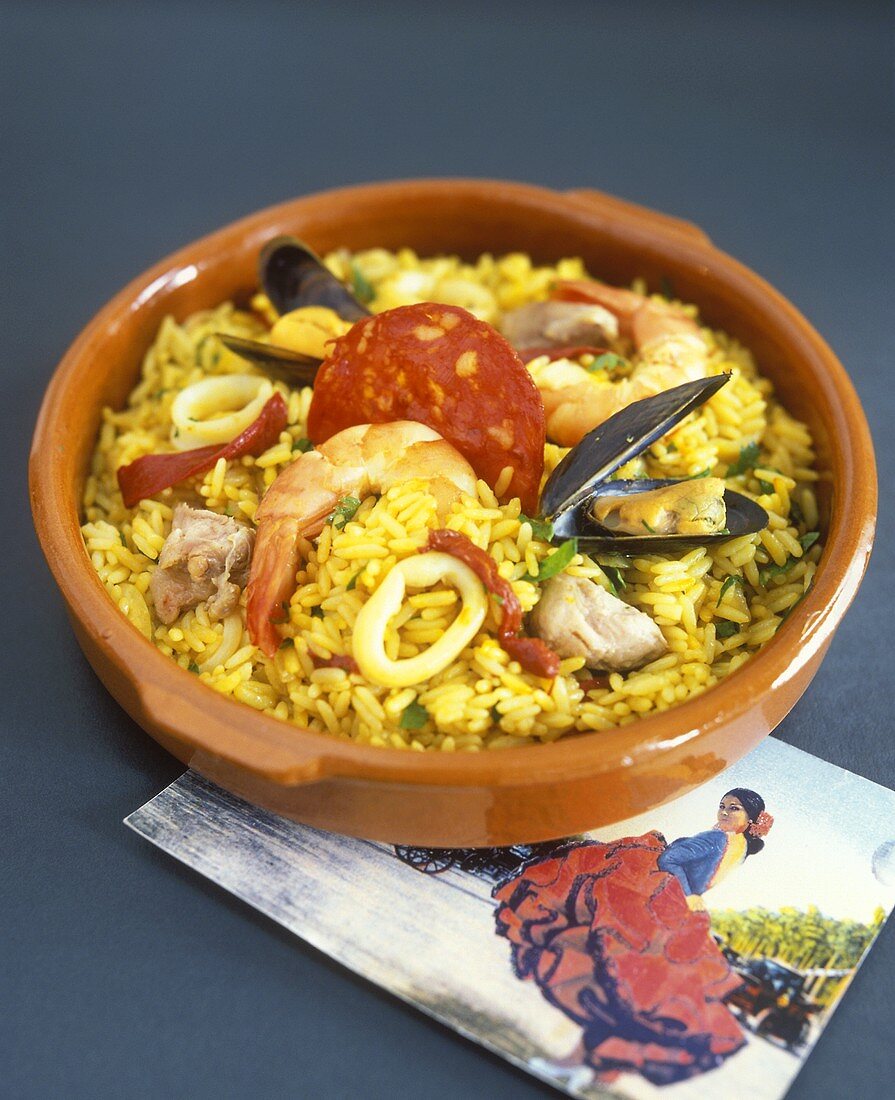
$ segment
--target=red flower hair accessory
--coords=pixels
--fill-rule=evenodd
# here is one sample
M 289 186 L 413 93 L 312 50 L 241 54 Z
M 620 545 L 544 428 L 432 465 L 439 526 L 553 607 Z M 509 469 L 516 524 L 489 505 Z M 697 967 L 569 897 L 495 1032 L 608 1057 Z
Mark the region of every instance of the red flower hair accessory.
M 765 811 L 761 811 L 755 820 L 750 823 L 746 832 L 755 837 L 763 837 L 767 835 L 774 823 L 774 819 L 772 815 Z

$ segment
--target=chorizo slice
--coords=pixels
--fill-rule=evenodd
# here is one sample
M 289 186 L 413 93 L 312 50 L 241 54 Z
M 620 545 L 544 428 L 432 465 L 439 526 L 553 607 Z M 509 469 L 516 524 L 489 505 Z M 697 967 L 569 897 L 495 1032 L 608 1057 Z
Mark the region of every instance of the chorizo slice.
M 536 512 L 543 465 L 546 431 L 544 407 L 539 392 L 515 350 L 496 330 L 460 307 L 429 302 L 396 308 L 361 321 L 331 345 L 330 353 L 317 374 L 308 422 L 309 437 L 317 445 L 343 429 L 359 424 L 415 419 L 437 431 L 468 459 L 477 475 L 493 487 L 504 467 L 511 466 L 514 472 L 503 498 L 520 497 L 524 511 Z

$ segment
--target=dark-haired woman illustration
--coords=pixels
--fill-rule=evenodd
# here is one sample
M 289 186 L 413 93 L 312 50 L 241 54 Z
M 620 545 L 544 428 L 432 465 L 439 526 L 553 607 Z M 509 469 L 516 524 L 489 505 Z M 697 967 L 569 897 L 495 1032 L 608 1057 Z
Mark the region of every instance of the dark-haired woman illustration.
M 712 938 L 702 895 L 748 857 L 760 851 L 772 822 L 760 794 L 738 787 L 722 797 L 714 829 L 667 843 L 658 832 L 608 843 L 586 842 L 529 865 L 495 890 L 497 931 L 511 941 L 514 968 L 519 978 L 535 980 L 546 998 L 583 1028 L 581 1042 L 568 1058 L 554 1064 L 538 1059 L 537 1070 L 582 1083 L 580 1070 L 592 1070 L 606 1081 L 621 1071 L 636 1071 L 655 1084 L 669 1083 L 713 1069 L 745 1043 L 742 1030 L 722 999 L 740 984 Z

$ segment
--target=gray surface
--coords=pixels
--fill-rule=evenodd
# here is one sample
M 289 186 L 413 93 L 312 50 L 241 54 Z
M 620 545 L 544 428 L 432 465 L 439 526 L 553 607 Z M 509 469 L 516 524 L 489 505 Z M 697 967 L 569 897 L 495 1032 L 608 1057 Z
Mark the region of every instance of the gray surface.
M 235 217 L 292 195 L 350 182 L 438 174 L 515 178 L 557 187 L 592 186 L 695 221 L 722 247 L 768 278 L 810 318 L 847 365 L 868 412 L 884 477 L 881 527 L 870 573 L 812 688 L 778 732 L 784 740 L 895 787 L 890 703 L 892 598 L 893 530 L 888 475 L 895 466 L 892 366 L 892 13 L 885 4 L 605 5 L 457 2 L 439 13 L 420 3 L 306 6 L 268 0 L 243 11 L 235 3 L 0 5 L 0 102 L 3 106 L 2 450 L 14 480 L 3 602 L 12 641 L 4 663 L 3 944 L 4 989 L 0 1052 L 5 1088 L 13 1096 L 328 1096 L 543 1095 L 543 1087 L 351 976 L 129 833 L 120 820 L 180 771 L 106 696 L 78 651 L 30 527 L 23 462 L 42 389 L 72 336 L 116 289 L 162 255 Z M 895 928 L 888 927 L 790 1094 L 796 1100 L 879 1094 L 895 1070 L 891 1039 Z M 808 807 L 819 823 L 817 859 L 823 859 L 823 806 Z

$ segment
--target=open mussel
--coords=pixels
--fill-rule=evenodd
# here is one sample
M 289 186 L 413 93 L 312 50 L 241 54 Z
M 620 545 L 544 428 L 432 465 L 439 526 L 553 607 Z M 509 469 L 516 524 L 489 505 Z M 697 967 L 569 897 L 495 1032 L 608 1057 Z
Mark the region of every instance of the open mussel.
M 332 274 L 316 253 L 300 240 L 291 236 L 281 236 L 269 241 L 259 255 L 258 272 L 260 285 L 281 318 L 299 309 L 316 306 L 331 310 L 350 325 L 370 314 L 349 289 Z M 231 351 L 255 364 L 268 374 L 291 383 L 312 384 L 322 359 L 296 351 L 273 342 L 257 341 L 219 333 L 218 338 Z
M 555 540 L 577 537 L 582 550 L 616 550 L 623 553 L 665 552 L 694 545 L 709 545 L 762 530 L 770 522 L 766 511 L 749 498 L 726 487 L 719 478 L 608 480 L 615 471 L 645 450 L 725 384 L 730 375 L 718 375 L 685 384 L 630 405 L 587 434 L 558 465 L 546 483 L 541 498 L 541 511 L 553 523 Z
M 316 305 L 331 309 L 346 321 L 353 323 L 369 315 L 369 311 L 340 280 L 333 275 L 313 250 L 297 238 L 290 236 L 280 236 L 270 241 L 261 251 L 258 265 L 259 283 L 274 307 L 281 316 L 301 307 Z
M 313 383 L 322 360 L 271 344 L 219 332 L 216 337 L 232 352 L 253 363 L 270 376 L 292 384 L 309 385 Z

